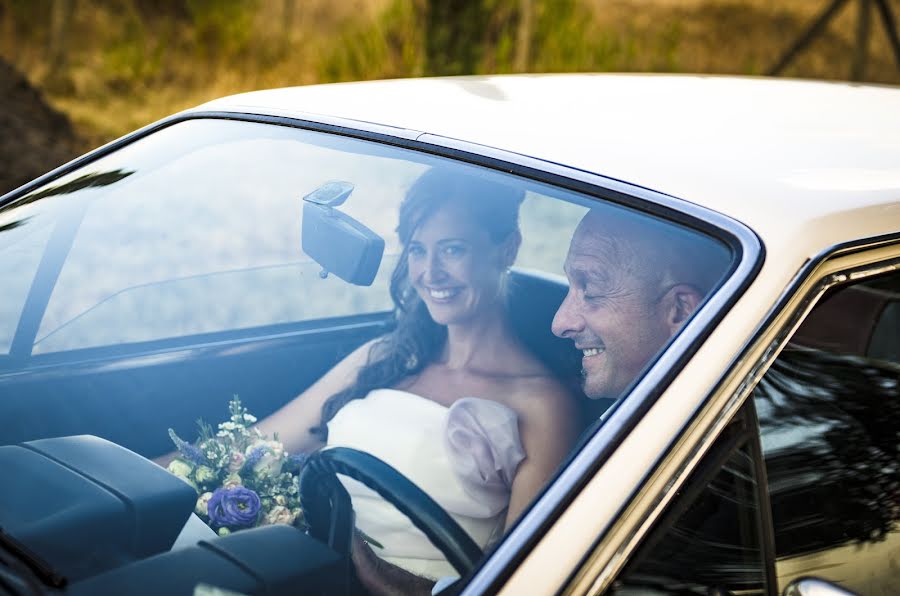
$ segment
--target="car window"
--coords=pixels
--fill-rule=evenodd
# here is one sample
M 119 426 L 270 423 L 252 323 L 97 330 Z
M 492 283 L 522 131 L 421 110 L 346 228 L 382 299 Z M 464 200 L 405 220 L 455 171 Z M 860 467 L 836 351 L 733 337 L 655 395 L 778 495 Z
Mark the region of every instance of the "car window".
M 900 553 L 900 491 L 900 360 L 897 356 L 900 334 L 895 312 L 900 300 L 900 275 L 894 274 L 832 289 L 816 305 L 754 391 L 759 414 L 775 532 L 778 577 L 780 589 L 799 576 L 814 575 L 861 594 L 895 594 Z
M 507 528 L 507 510 L 524 508 L 550 481 L 581 433 L 598 415 L 589 405 L 623 398 L 732 271 L 734 255 L 728 243 L 687 223 L 540 180 L 374 141 L 275 124 L 225 119 L 189 119 L 164 126 L 32 191 L 0 209 L 0 264 L 11 278 L 0 314 L 11 357 L 0 360 L 0 444 L 79 434 L 100 436 L 148 457 L 163 456 L 176 448 L 168 429 L 190 443 L 216 435 L 215 424 L 226 424 L 235 395 L 261 429 L 292 453 L 333 445 L 357 449 L 385 460 L 432 496 L 486 550 Z M 421 573 L 436 577 L 452 572 L 426 539 L 382 503 L 366 508 L 370 494 L 348 483 L 361 529 L 385 545 L 379 556 L 428 560 Z M 192 485 L 204 494 L 221 487 L 225 468 L 209 459 Z M 519 468 L 527 470 L 527 497 L 512 496 Z M 521 462 L 541 461 L 537 472 Z
M 757 472 L 754 464 L 752 426 L 748 419 L 749 413 L 746 408 L 723 433 L 679 491 L 676 497 L 650 531 L 613 585 L 612 592 L 616 594 L 765 594 L 766 577 L 760 530 L 761 526 Z
M 107 187 L 92 203 L 69 250 L 35 341 L 35 353 L 149 340 L 389 309 L 384 275 L 376 281 L 377 292 L 351 286 L 333 288 L 341 282 L 331 278 L 319 281 L 315 292 L 303 291 L 307 279 L 316 278 L 321 268 L 301 252 L 302 197 L 330 179 L 353 174 L 357 193 L 370 199 L 354 201 L 347 209 L 365 217 L 368 225 L 385 237 L 391 237 L 392 217 L 403 188 L 423 167 L 417 164 L 392 169 L 392 178 L 375 180 L 382 157 L 359 159 L 354 155 L 297 141 L 304 134 L 284 128 L 208 121 L 175 125 L 95 164 L 92 169 L 101 172 L 120 171 L 128 174 Z M 162 160 L 160 153 L 170 146 L 184 147 L 178 159 Z M 377 203 L 384 211 L 371 212 Z
M 52 229 L 52 222 L 33 222 L 29 225 L 25 225 L 32 216 L 28 214 L 26 207 L 18 217 L 0 226 L 0 279 L 4 280 L 3 298 L 0 302 L 0 354 L 8 354 L 12 346 L 12 342 L 19 324 L 24 306 Z

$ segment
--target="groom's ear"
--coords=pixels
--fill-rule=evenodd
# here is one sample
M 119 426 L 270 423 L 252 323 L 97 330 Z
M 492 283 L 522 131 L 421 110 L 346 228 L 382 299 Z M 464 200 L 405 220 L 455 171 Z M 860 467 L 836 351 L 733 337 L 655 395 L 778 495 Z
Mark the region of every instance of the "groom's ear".
M 686 284 L 677 284 L 668 290 L 661 301 L 664 309 L 665 323 L 669 329 L 670 336 L 674 336 L 682 326 L 690 317 L 697 308 L 702 300 L 702 296 L 693 286 Z

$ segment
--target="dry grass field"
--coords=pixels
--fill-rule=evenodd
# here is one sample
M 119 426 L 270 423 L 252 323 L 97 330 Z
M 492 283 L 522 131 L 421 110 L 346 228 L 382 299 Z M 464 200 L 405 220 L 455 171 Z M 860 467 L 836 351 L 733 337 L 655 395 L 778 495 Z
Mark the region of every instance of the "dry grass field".
M 260 88 L 349 80 L 430 75 L 423 61 L 424 32 L 420 22 L 424 0 L 187 0 L 169 3 L 182 9 L 160 9 L 161 4 L 145 0 L 0 0 L 0 55 L 29 77 L 55 107 L 68 114 L 86 143 L 94 146 L 175 111 L 224 94 Z M 483 52 L 474 73 L 586 71 L 631 72 L 671 72 L 762 75 L 830 0 L 535 0 L 527 50 L 522 54 L 517 30 L 521 0 L 484 0 L 496 7 L 484 29 Z M 784 76 L 838 80 L 850 78 L 858 14 L 855 1 L 848 4 L 819 39 L 797 58 Z M 900 84 L 900 73 L 877 15 L 873 13 L 864 81 Z M 890 0 L 900 18 L 900 0 Z

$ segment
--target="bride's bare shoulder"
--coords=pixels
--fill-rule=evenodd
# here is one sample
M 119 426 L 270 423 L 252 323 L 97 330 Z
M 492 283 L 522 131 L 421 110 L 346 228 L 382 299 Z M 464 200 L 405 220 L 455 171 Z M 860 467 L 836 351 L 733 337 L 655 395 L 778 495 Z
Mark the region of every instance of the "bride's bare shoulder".
M 519 375 L 510 376 L 506 385 L 500 393 L 502 402 L 514 409 L 521 417 L 534 418 L 542 418 L 546 417 L 564 419 L 577 417 L 577 401 L 578 397 L 573 389 L 564 383 L 548 368 L 535 358 Z
M 373 357 L 378 357 L 383 343 L 384 336 L 380 336 L 367 341 L 355 349 L 342 359 L 336 367 L 345 367 L 355 369 L 363 368 Z

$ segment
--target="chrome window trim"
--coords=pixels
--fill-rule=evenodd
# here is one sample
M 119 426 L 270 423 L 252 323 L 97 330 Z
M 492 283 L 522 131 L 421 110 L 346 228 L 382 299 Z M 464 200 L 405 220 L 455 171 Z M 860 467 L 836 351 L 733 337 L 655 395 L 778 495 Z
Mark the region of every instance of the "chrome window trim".
M 653 475 L 656 482 L 645 483 L 628 506 L 631 512 L 601 537 L 572 576 L 563 592 L 567 594 L 598 594 L 606 590 L 621 571 L 630 556 L 723 430 L 747 400 L 753 390 L 794 333 L 824 293 L 833 287 L 894 271 L 900 271 L 900 232 L 889 235 L 836 245 L 820 253 L 800 270 L 760 325 L 742 352 L 735 358 L 707 397 L 700 413 L 659 465 Z
M 743 224 L 724 215 L 678 198 L 612 178 L 515 153 L 436 135 L 353 120 L 305 114 L 268 115 L 235 111 L 192 111 L 177 114 L 127 135 L 54 170 L 0 198 L 0 211 L 10 208 L 30 191 L 138 139 L 178 122 L 197 119 L 220 119 L 275 124 L 373 141 L 470 163 L 520 176 L 654 214 L 702 231 L 725 242 L 735 252 L 735 262 L 729 276 L 706 301 L 681 332 L 628 394 L 628 398 L 616 403 L 605 422 L 581 447 L 551 484 L 496 547 L 489 558 L 468 580 L 462 594 L 477 594 L 496 591 L 507 579 L 530 548 L 541 536 L 660 395 L 758 273 L 765 256 L 764 247 L 755 233 Z

